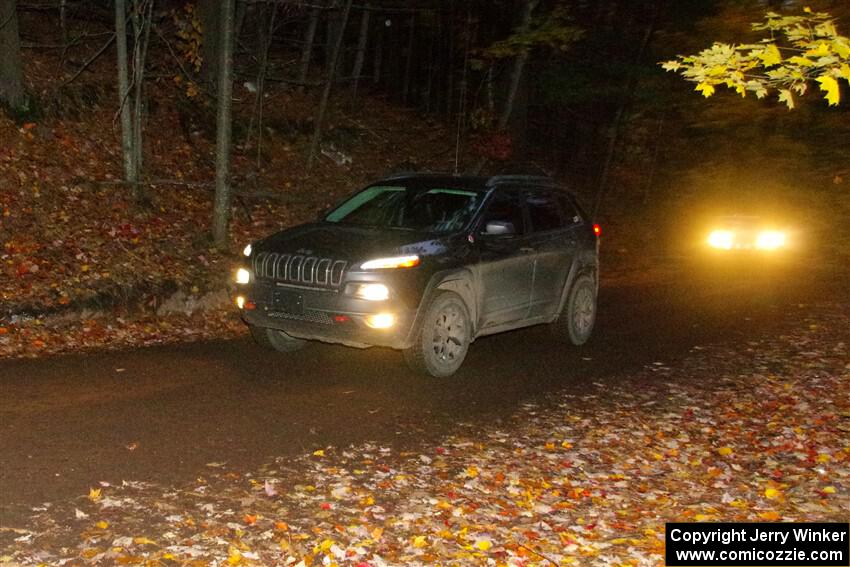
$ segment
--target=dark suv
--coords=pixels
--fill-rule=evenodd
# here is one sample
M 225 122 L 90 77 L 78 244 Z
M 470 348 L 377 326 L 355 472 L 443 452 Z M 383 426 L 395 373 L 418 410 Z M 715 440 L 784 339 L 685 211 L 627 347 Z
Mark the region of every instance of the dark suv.
M 384 178 L 345 200 L 317 222 L 301 225 L 275 234 L 244 248 L 245 264 L 236 271 L 237 303 L 257 342 L 286 353 L 301 347 L 309 339 L 360 347 L 383 346 L 402 349 L 411 368 L 437 377 L 452 375 L 462 364 L 469 346 L 477 337 L 541 323 L 550 323 L 556 334 L 579 346 L 590 337 L 595 320 L 598 279 L 598 226 L 591 224 L 574 199 L 548 178 L 527 176 L 465 177 L 445 175 L 408 174 Z

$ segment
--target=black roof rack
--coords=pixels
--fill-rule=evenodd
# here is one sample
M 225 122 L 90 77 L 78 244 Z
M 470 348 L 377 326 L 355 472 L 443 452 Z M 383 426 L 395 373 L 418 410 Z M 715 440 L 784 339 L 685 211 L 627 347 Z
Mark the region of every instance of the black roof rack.
M 430 177 L 455 177 L 457 176 L 449 172 L 418 171 L 412 170 L 404 170 L 400 171 L 396 171 L 383 176 L 382 179 L 388 180 L 415 176 Z
M 509 183 L 533 183 L 543 185 L 556 186 L 557 182 L 549 176 L 529 175 L 496 175 L 489 178 L 488 185 L 493 185 Z

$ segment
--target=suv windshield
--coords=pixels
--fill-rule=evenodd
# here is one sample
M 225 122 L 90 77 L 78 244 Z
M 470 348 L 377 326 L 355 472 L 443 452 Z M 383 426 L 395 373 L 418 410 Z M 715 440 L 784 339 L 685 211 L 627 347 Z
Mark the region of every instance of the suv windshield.
M 438 187 L 371 186 L 346 201 L 325 217 L 327 222 L 386 228 L 399 228 L 434 233 L 446 233 L 460 230 L 468 224 L 477 209 L 484 194 L 475 191 Z

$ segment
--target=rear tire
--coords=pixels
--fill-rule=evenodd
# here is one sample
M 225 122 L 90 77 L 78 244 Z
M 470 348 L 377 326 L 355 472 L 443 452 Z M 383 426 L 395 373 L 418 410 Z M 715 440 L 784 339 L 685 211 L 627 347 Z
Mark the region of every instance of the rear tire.
M 298 351 L 306 345 L 307 341 L 293 337 L 282 331 L 275 329 L 252 326 L 250 326 L 251 333 L 255 341 L 262 346 L 267 348 L 286 353 Z
M 575 280 L 569 292 L 563 309 L 557 320 L 552 325 L 553 332 L 559 339 L 567 340 L 574 345 L 579 346 L 587 342 L 591 335 L 595 324 L 597 305 L 596 283 L 591 275 L 581 275 Z
M 438 378 L 451 376 L 460 368 L 467 354 L 472 334 L 471 323 L 468 311 L 463 301 L 457 294 L 450 292 L 442 292 L 434 298 L 426 310 L 420 323 L 412 346 L 404 351 L 405 360 L 412 370 Z

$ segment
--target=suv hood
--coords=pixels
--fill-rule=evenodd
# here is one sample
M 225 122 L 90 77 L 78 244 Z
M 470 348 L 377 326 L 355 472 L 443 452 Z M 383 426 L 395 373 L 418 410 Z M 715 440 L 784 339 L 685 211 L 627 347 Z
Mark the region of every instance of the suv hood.
M 352 262 L 363 261 L 384 256 L 412 254 L 427 255 L 438 254 L 446 250 L 445 237 L 434 239 L 432 235 L 400 229 L 361 227 L 328 223 L 313 223 L 299 226 L 279 232 L 257 243 L 257 251 L 299 254 Z

